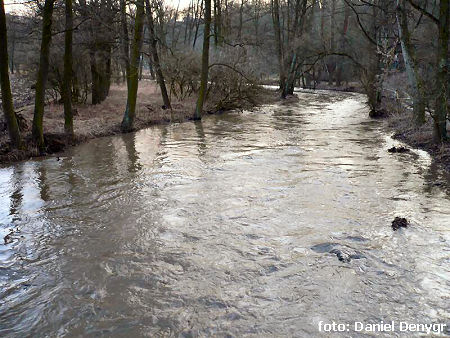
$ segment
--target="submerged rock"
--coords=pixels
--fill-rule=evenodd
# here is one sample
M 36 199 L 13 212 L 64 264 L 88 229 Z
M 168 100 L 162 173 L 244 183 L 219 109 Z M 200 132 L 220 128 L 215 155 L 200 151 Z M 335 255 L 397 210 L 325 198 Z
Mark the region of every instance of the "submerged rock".
M 318 253 L 326 253 L 335 254 L 339 261 L 348 263 L 353 259 L 361 259 L 366 257 L 363 254 L 348 247 L 341 245 L 337 243 L 324 243 L 315 245 L 310 249 Z
M 13 237 L 12 239 L 13 232 L 11 232 L 5 236 L 4 239 L 4 243 L 5 245 L 9 244 L 13 242 Z
M 408 220 L 405 218 L 397 217 L 393 220 L 391 225 L 393 230 L 395 231 L 403 227 L 403 228 L 407 228 L 409 224 Z
M 339 261 L 345 262 L 349 262 L 351 261 L 351 257 L 348 255 L 349 254 L 338 249 L 334 249 L 329 252 L 332 253 L 336 255 Z
M 402 146 L 396 147 L 394 146 L 388 149 L 389 154 L 390 153 L 405 153 L 410 151 L 409 149 Z

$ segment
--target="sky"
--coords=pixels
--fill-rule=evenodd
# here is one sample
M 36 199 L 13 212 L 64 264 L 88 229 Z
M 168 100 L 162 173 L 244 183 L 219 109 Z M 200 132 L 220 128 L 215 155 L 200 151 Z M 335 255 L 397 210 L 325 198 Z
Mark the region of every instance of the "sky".
M 24 9 L 24 5 L 19 4 L 22 2 L 30 2 L 30 0 L 4 0 L 5 6 L 5 10 L 7 13 L 10 12 L 19 12 Z M 173 7 L 177 7 L 178 3 L 180 4 L 180 9 L 188 7 L 190 0 L 165 0 L 165 3 L 172 5 Z

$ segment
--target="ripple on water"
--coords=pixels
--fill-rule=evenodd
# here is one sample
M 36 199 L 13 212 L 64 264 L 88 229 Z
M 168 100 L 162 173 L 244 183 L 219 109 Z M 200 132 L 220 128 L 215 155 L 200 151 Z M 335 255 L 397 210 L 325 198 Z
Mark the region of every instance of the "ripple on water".
M 366 119 L 367 111 L 361 94 L 322 92 L 299 92 L 300 102 L 262 107 L 254 112 L 232 113 L 205 117 L 202 122 L 153 127 L 133 134 L 95 140 L 72 149 L 59 161 L 52 159 L 28 162 L 0 169 L 0 234 L 2 238 L 13 229 L 19 229 L 9 245 L 0 244 L 0 336 L 6 336 L 193 336 L 320 336 L 317 323 L 334 321 L 343 323 L 400 320 L 415 322 L 449 322 L 450 266 L 449 253 L 450 187 L 446 177 L 425 154 L 415 151 L 396 157 L 386 151 L 396 142 L 383 132 L 382 122 Z M 389 224 L 395 216 L 407 217 L 412 223 L 408 229 L 392 232 Z

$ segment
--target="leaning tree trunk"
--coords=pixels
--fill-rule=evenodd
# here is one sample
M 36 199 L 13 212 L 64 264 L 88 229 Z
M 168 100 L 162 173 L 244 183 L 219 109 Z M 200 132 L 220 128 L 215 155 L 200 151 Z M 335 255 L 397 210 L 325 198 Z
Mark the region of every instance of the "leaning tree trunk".
M 134 36 L 132 44 L 132 49 L 128 79 L 128 91 L 127 104 L 121 126 L 122 132 L 128 132 L 132 130 L 135 116 L 138 86 L 138 72 L 140 53 L 140 49 L 142 37 L 144 10 L 144 0 L 138 0 L 136 3 L 136 8 L 135 25 Z
M 449 0 L 440 0 L 439 28 L 438 51 L 437 60 L 437 72 L 436 76 L 437 84 L 437 94 L 434 118 L 435 127 L 434 130 L 434 139 L 437 143 L 447 140 L 446 122 L 447 118 L 447 109 L 448 73 L 447 59 L 448 57 L 449 27 Z
M 45 98 L 45 92 L 49 66 L 49 55 L 51 39 L 52 15 L 53 14 L 54 0 L 45 0 L 43 15 L 43 26 L 40 53 L 40 61 L 37 76 L 35 98 L 35 103 L 32 130 L 32 137 L 40 152 L 44 152 L 45 148 L 43 133 L 43 121 Z
M 201 81 L 200 85 L 199 94 L 197 102 L 194 116 L 194 120 L 201 120 L 202 110 L 203 112 L 203 106 L 206 99 L 208 78 L 209 64 L 209 56 L 210 36 L 211 14 L 211 0 L 205 0 L 204 25 L 202 60 Z
M 14 110 L 8 68 L 8 56 L 6 47 L 0 48 L 0 82 L 2 98 L 2 106 L 5 116 L 10 139 L 13 147 L 21 149 L 23 145 L 17 119 Z M 0 39 L 7 47 L 7 35 L 6 18 L 3 0 L 0 0 Z
M 161 68 L 160 63 L 157 47 L 157 38 L 155 33 L 153 16 L 152 13 L 151 5 L 149 0 L 145 0 L 146 4 L 148 25 L 149 25 L 150 50 L 152 58 L 152 63 L 154 67 L 154 70 L 156 74 L 157 81 L 159 84 L 164 105 L 167 109 L 171 109 L 171 105 L 167 90 L 163 73 Z
M 279 7 L 279 0 L 272 0 L 272 13 L 274 30 L 275 34 L 276 46 L 278 55 L 279 69 L 279 80 L 280 84 L 281 96 L 283 99 L 286 98 L 286 78 L 284 61 L 283 44 L 282 40 L 280 24 Z
M 411 41 L 406 10 L 406 0 L 397 0 L 397 18 L 398 28 L 401 44 L 403 57 L 409 82 L 413 92 L 413 112 L 415 124 L 419 126 L 425 123 L 425 102 L 423 86 L 418 69 L 415 52 L 414 48 Z
M 72 68 L 73 60 L 72 55 L 73 15 L 72 4 L 72 0 L 65 0 L 65 13 L 66 17 L 65 28 L 65 40 L 64 63 L 64 74 L 63 89 L 64 111 L 64 117 L 65 121 L 64 126 L 65 131 L 71 138 L 73 135 L 73 123 L 72 100 Z

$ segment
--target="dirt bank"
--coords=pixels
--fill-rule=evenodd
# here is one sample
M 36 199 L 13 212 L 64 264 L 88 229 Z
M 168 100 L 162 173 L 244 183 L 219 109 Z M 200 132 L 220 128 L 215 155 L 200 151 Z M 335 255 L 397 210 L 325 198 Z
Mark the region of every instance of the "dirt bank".
M 435 161 L 439 163 L 450 173 L 450 143 L 446 142 L 441 144 L 435 144 L 433 141 L 433 120 L 428 116 L 427 121 L 424 125 L 418 128 L 413 125 L 412 116 L 410 111 L 404 110 L 403 111 L 391 113 L 386 121 L 389 127 L 393 132 L 393 138 L 401 141 L 407 144 L 411 147 L 421 149 L 427 151 Z
M 44 133 L 47 147 L 46 154 L 50 154 L 60 152 L 68 146 L 75 145 L 90 139 L 100 137 L 112 135 L 120 133 L 120 126 L 125 108 L 127 94 L 126 85 L 113 85 L 110 90 L 110 94 L 105 101 L 97 105 L 83 104 L 74 106 L 74 130 L 75 136 L 74 140 L 68 140 L 63 133 L 64 129 L 63 106 L 59 104 L 53 103 L 47 105 L 44 117 Z M 156 124 L 186 121 L 192 119 L 195 108 L 195 96 L 181 101 L 172 100 L 173 110 L 163 109 L 160 92 L 155 82 L 150 80 L 142 80 L 139 85 L 138 99 L 134 130 L 138 130 Z M 26 151 L 11 150 L 5 125 L 0 131 L 0 164 L 13 162 L 28 159 L 39 155 L 37 149 L 31 145 L 31 123 L 33 116 L 33 105 L 21 107 L 20 112 L 25 122 L 25 129 L 22 133 L 28 146 Z M 256 101 L 260 104 L 270 103 L 278 100 L 278 94 L 272 91 L 261 89 L 259 96 Z M 242 102 L 238 105 L 244 109 L 252 108 L 248 102 Z M 214 113 L 213 109 L 207 102 L 205 108 L 210 113 Z

